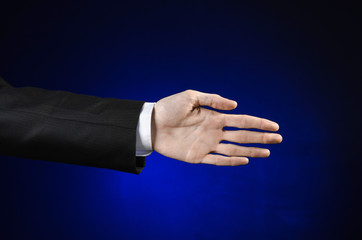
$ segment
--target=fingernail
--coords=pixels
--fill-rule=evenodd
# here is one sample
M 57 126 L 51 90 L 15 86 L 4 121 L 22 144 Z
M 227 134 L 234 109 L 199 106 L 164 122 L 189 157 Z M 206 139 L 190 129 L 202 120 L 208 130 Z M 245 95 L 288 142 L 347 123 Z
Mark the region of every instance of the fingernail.
M 270 155 L 270 150 L 268 149 L 267 148 L 265 152 L 267 156 L 268 158 Z

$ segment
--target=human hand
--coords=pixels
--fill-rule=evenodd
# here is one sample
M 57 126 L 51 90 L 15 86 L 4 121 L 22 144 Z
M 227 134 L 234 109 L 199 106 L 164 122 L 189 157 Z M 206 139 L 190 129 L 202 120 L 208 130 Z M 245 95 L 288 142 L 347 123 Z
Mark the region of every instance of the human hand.
M 248 157 L 268 157 L 270 153 L 269 149 L 261 148 L 240 146 L 235 144 L 219 143 L 224 140 L 231 142 L 244 144 L 253 143 L 259 143 L 266 144 L 279 143 L 283 140 L 280 134 L 265 132 L 260 132 L 245 130 L 224 130 L 223 127 L 233 127 L 245 129 L 254 128 L 269 131 L 277 131 L 279 128 L 278 124 L 266 119 L 245 115 L 224 114 L 216 111 L 201 107 L 206 106 L 221 110 L 231 110 L 236 108 L 237 102 L 222 97 L 215 94 L 208 94 L 192 90 L 188 90 L 162 99 L 155 104 L 152 116 L 152 127 L 151 131 L 152 137 L 153 149 L 161 154 L 171 158 L 191 163 L 202 163 L 218 165 L 225 165 L 234 166 L 247 164 L 249 161 Z

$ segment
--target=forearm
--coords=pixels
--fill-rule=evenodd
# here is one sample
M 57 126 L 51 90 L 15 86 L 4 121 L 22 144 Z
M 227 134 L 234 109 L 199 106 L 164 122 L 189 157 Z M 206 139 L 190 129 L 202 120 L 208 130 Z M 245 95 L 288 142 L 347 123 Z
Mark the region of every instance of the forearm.
M 25 158 L 38 159 L 113 169 L 135 173 L 139 173 L 144 165 L 144 158 L 135 158 L 135 147 L 136 129 L 140 110 L 144 102 L 106 98 L 77 94 L 64 91 L 53 91 L 31 87 L 15 88 L 6 86 L 0 88 L 0 154 L 16 156 Z

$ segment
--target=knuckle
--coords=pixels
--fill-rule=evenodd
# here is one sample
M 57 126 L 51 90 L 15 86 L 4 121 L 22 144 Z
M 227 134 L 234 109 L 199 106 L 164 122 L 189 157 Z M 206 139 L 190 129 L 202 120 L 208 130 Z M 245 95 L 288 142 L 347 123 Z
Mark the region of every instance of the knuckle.
M 265 125 L 263 120 L 261 119 L 259 119 L 256 124 L 256 127 L 260 129 L 264 129 L 264 127 Z
M 187 100 L 191 102 L 193 104 L 197 104 L 198 102 L 198 98 L 196 92 L 196 91 L 190 89 L 185 91 L 184 90 L 184 94 Z
M 262 133 L 262 143 L 267 143 L 268 141 L 268 134 L 266 133 Z
M 190 96 L 193 96 L 195 93 L 195 91 L 191 89 L 187 89 L 189 90 L 185 90 L 184 93 Z
M 221 124 L 223 128 L 226 124 L 226 114 L 220 114 L 219 117 L 220 124 Z
M 257 155 L 255 150 L 253 149 L 249 149 L 248 153 L 250 157 L 256 157 L 256 155 Z
M 223 131 L 218 131 L 216 134 L 214 140 L 215 138 L 214 144 L 220 145 L 220 144 L 224 137 L 223 138 L 224 134 Z M 219 147 L 215 147 L 215 149 L 217 148 Z
M 234 166 L 239 166 L 240 164 L 240 160 L 239 162 L 240 158 L 235 158 L 234 161 L 233 160 L 231 165 Z
M 210 123 L 216 125 L 221 128 L 224 121 L 224 120 L 220 113 L 213 111 L 208 111 L 205 113 L 207 113 L 206 115 L 209 122 Z
M 234 147 L 230 145 L 232 144 L 226 144 L 227 146 L 226 147 L 227 151 L 225 152 L 227 152 L 231 155 L 233 155 L 237 154 L 237 149 Z
M 214 114 L 213 112 L 215 124 L 217 125 L 217 128 L 223 129 L 223 128 L 225 125 L 225 117 L 223 115 L 219 115 L 219 114 L 215 112 Z
M 216 156 L 213 163 L 215 165 L 220 165 L 221 160 L 220 157 L 221 156 Z
M 235 161 L 233 161 L 231 165 L 232 166 L 238 166 L 239 164 Z
M 238 138 L 238 139 L 240 143 L 251 143 L 253 139 L 253 136 L 249 134 L 242 134 L 245 133 L 242 129 L 241 131 L 241 133 Z
M 240 118 L 240 122 L 241 128 L 245 128 L 246 126 L 246 117 L 245 116 L 247 115 L 241 115 Z
M 207 97 L 209 98 L 207 98 L 208 100 L 208 104 L 209 106 L 213 106 L 215 101 L 214 102 L 214 98 Z

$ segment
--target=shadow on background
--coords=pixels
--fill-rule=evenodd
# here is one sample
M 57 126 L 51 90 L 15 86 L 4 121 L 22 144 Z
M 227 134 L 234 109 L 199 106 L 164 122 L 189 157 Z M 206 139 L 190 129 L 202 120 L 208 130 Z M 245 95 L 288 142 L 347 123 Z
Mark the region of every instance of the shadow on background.
M 252 159 L 249 165 L 237 167 L 220 167 L 205 165 L 193 165 L 173 160 L 154 153 L 148 157 L 145 169 L 139 176 L 110 170 L 1 156 L 1 233 L 8 239 L 295 239 L 349 239 L 359 231 L 360 223 L 361 115 L 360 76 L 360 28 L 356 6 L 345 4 L 334 5 L 326 2 L 310 5 L 303 3 L 237 3 L 230 1 L 200 3 L 192 1 L 145 3 L 124 1 L 118 4 L 109 4 L 92 0 L 86 3 L 33 1 L 24 1 L 1 6 L 0 75 L 16 87 L 30 86 L 107 97 L 155 102 L 163 97 L 188 89 L 220 94 L 238 102 L 238 108 L 231 113 L 244 113 L 270 119 L 279 123 L 284 140 L 281 145 L 270 146 L 271 156 L 267 159 Z

